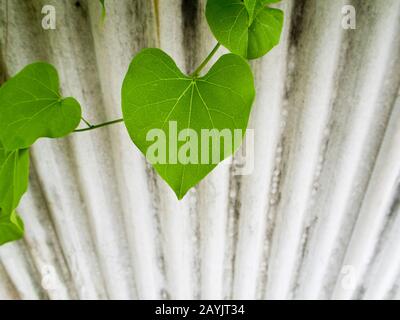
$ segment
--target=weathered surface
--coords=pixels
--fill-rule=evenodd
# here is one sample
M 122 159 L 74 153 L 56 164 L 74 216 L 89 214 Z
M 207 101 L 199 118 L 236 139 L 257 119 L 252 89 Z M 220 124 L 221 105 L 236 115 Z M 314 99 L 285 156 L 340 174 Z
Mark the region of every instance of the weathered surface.
M 116 299 L 201 298 L 221 299 L 310 298 L 400 298 L 399 282 L 400 260 L 399 240 L 400 228 L 399 188 L 400 166 L 400 0 L 357 0 L 351 1 L 285 0 L 279 5 L 285 12 L 285 28 L 280 45 L 264 58 L 252 64 L 257 80 L 257 100 L 253 110 L 251 126 L 255 131 L 255 167 L 252 175 L 236 176 L 228 165 L 220 166 L 182 201 L 178 202 L 172 191 L 157 177 L 131 142 L 123 124 L 54 141 L 42 140 L 33 147 L 30 188 L 19 209 L 26 224 L 25 240 L 0 248 L 0 299 L 41 299 L 104 298 Z M 120 117 L 120 88 L 131 59 L 143 47 L 159 47 L 175 58 L 180 68 L 191 72 L 215 44 L 204 18 L 204 0 L 107 0 L 107 19 L 102 23 L 99 3 L 88 0 L 0 0 L 0 79 L 5 79 L 29 63 L 44 59 L 59 69 L 63 94 L 76 97 L 82 104 L 86 118 L 95 123 Z M 341 26 L 343 5 L 351 3 L 357 9 L 357 30 L 344 30 Z M 55 5 L 57 14 L 57 30 L 43 30 L 41 9 L 46 4 Z

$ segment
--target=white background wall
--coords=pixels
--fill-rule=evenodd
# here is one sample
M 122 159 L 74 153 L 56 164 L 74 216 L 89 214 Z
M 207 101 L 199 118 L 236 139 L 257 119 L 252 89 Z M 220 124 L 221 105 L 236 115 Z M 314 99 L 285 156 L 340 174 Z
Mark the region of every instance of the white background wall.
M 0 298 L 43 299 L 100 298 L 123 299 L 196 298 L 219 299 L 321 299 L 400 298 L 400 178 L 400 0 L 285 0 L 279 5 L 285 12 L 285 24 L 281 44 L 265 57 L 251 63 L 257 79 L 257 100 L 253 109 L 250 127 L 255 130 L 255 170 L 250 176 L 235 176 L 230 166 L 220 166 L 181 202 L 152 170 L 130 140 L 122 124 L 57 140 L 42 139 L 32 148 L 30 188 L 19 209 L 26 225 L 25 240 L 0 247 Z M 96 123 L 120 117 L 120 88 L 131 58 L 143 47 L 160 47 L 174 57 L 183 70 L 190 71 L 206 56 L 215 43 L 204 18 L 204 0 L 107 0 L 107 19 L 102 23 L 100 6 L 96 0 L 0 0 L 0 69 L 3 79 L 11 76 L 29 63 L 42 59 L 54 64 L 59 71 L 64 95 L 76 97 L 82 104 L 85 117 Z M 45 31 L 41 26 L 41 9 L 46 4 L 55 5 L 57 14 L 57 29 Z M 342 29 L 342 6 L 353 4 L 357 12 L 357 30 Z

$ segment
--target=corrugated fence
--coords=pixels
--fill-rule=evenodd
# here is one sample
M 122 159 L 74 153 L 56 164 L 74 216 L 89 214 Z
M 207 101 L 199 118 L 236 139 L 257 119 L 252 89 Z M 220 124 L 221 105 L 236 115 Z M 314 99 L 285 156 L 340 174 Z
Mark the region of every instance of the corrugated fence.
M 57 140 L 42 139 L 32 149 L 30 187 L 19 208 L 26 225 L 26 235 L 23 240 L 0 248 L 0 298 L 41 299 L 204 299 L 323 299 L 400 298 L 400 97 L 400 0 L 285 0 L 279 5 L 285 12 L 285 25 L 281 44 L 262 59 L 251 63 L 256 75 L 257 95 L 250 125 L 254 130 L 254 171 L 248 175 L 236 175 L 231 165 L 221 165 L 181 202 L 154 172 L 131 142 L 122 124 Z M 204 17 L 205 0 L 107 0 L 107 17 L 103 22 L 98 0 L 0 0 L 1 71 L 3 79 L 10 77 L 27 64 L 39 60 L 49 61 L 59 69 L 63 94 L 75 96 L 83 106 L 85 117 L 95 123 L 120 117 L 120 87 L 132 57 L 143 47 L 160 47 L 175 58 L 183 70 L 192 71 L 215 44 Z M 47 3 L 56 7 L 56 30 L 44 30 L 41 25 L 43 7 Z M 342 29 L 343 6 L 349 4 L 356 8 L 357 29 Z

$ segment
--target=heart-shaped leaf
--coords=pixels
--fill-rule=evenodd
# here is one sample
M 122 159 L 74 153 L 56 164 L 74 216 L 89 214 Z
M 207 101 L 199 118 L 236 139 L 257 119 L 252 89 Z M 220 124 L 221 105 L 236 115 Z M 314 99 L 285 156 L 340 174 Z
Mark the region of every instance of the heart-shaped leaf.
M 58 138 L 66 135 L 73 131 L 79 124 L 81 119 L 81 108 L 78 102 L 72 98 L 61 98 L 59 91 L 59 81 L 57 72 L 53 66 L 46 63 L 39 62 L 29 65 L 3 85 L 0 90 L 0 139 L 7 150 L 11 150 L 24 149 L 29 147 L 40 137 Z
M 206 17 L 211 30 L 218 41 L 232 52 L 249 59 L 254 59 L 263 56 L 279 43 L 281 33 L 283 26 L 283 12 L 278 9 L 270 8 L 266 5 L 281 1 L 279 0 L 208 0 L 206 10 Z
M 242 57 L 232 54 L 228 54 L 221 57 L 205 76 L 197 78 L 184 75 L 178 68 L 172 58 L 159 49 L 145 49 L 134 58 L 124 81 L 122 91 L 122 107 L 125 124 L 133 141 L 152 164 L 161 177 L 168 183 L 180 199 L 194 186 L 216 167 L 217 163 L 233 153 L 241 143 L 229 139 L 240 135 L 240 140 L 245 132 L 255 93 L 253 76 L 249 66 Z M 229 137 L 220 143 L 206 143 L 206 133 L 214 132 L 217 136 L 223 131 Z M 225 147 L 229 144 L 233 145 L 231 149 Z
M 22 219 L 14 212 L 10 215 L 3 215 L 0 209 L 0 246 L 4 244 L 9 242 L 18 240 L 22 238 L 24 234 L 24 225 Z
M 17 206 L 22 196 L 27 190 L 29 174 L 29 155 L 28 150 L 5 151 L 0 142 L 0 208 L 5 215 L 10 214 Z

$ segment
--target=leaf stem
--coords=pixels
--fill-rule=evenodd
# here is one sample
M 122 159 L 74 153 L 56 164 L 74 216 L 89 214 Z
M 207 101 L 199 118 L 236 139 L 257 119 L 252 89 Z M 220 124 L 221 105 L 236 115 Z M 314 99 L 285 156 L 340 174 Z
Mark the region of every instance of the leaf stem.
M 102 123 L 95 125 L 91 125 L 87 128 L 82 129 L 78 129 L 74 130 L 75 133 L 88 131 L 93 130 L 107 126 L 123 122 L 125 120 L 122 118 L 120 119 L 118 119 Z M 86 121 L 85 122 L 86 124 Z
M 210 53 L 200 65 L 191 75 L 191 77 L 197 77 L 203 68 L 205 67 L 215 54 L 217 52 L 221 45 L 222 44 L 218 43 L 216 45 Z
M 90 129 L 93 125 L 83 117 L 81 117 L 81 119 Z

